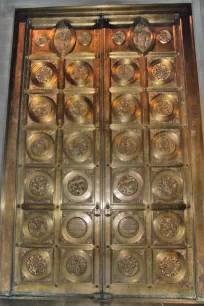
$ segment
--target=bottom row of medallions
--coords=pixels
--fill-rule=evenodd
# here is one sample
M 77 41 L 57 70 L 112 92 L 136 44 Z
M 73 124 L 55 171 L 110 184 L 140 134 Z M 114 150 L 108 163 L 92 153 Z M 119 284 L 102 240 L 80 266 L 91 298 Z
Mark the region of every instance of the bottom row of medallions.
M 112 283 L 146 283 L 146 275 L 149 271 L 146 271 L 146 250 L 142 249 L 128 249 L 118 250 L 114 249 L 112 256 L 113 265 L 112 278 Z M 60 283 L 73 282 L 77 283 L 86 282 L 93 283 L 93 272 L 94 254 L 92 250 L 66 249 L 61 248 L 60 253 L 59 267 L 60 275 Z M 182 280 L 187 278 L 186 259 L 186 250 L 173 250 L 153 249 L 153 283 L 178 283 Z M 21 282 L 40 282 L 53 283 L 53 249 L 29 249 L 27 248 L 19 250 L 19 254 L 21 258 Z

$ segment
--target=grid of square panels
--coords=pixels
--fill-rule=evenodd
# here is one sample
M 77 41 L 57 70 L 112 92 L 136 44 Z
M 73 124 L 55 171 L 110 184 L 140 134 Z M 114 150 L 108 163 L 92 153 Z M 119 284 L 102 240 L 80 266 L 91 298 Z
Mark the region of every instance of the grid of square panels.
M 110 192 L 106 198 L 110 203 L 112 213 L 109 221 L 112 232 L 110 237 L 111 251 L 107 251 L 111 259 L 112 268 L 110 277 L 107 281 L 115 291 L 118 285 L 127 283 L 137 286 L 139 291 L 143 283 L 144 292 L 150 295 L 152 286 L 167 285 L 173 295 L 179 294 L 175 284 L 181 288 L 185 284 L 191 283 L 192 269 L 189 263 L 192 257 L 191 246 L 191 214 L 189 209 L 190 189 L 190 176 L 188 150 L 184 85 L 183 80 L 183 67 L 180 49 L 178 28 L 174 27 L 151 25 L 139 17 L 133 28 L 110 29 L 110 35 L 111 45 L 106 50 L 109 54 L 109 64 L 111 68 L 109 87 L 110 95 L 107 99 L 110 109 L 110 123 L 109 139 L 106 143 L 106 148 L 109 152 L 106 156 L 107 164 L 111 164 L 106 171 L 106 176 L 110 175 Z M 148 31 L 154 34 L 154 43 L 147 39 Z M 146 35 L 146 46 L 142 38 L 142 34 Z M 142 26 L 146 34 L 142 33 Z M 149 43 L 150 49 L 146 50 Z
M 94 246 L 99 243 L 97 232 L 99 223 L 94 214 L 93 209 L 100 193 L 99 188 L 99 133 L 97 128 L 99 124 L 98 113 L 99 106 L 98 74 L 99 60 L 95 56 L 98 52 L 98 46 L 95 42 L 98 36 L 98 31 L 93 29 L 75 30 L 68 24 L 60 23 L 52 30 L 31 30 L 30 43 L 26 68 L 27 73 L 26 86 L 22 109 L 19 154 L 17 231 L 16 240 L 17 244 L 16 253 L 16 286 L 28 284 L 39 283 L 42 291 L 43 284 L 49 284 L 58 292 L 72 291 L 73 284 L 78 283 L 86 284 L 91 292 L 97 291 L 98 278 L 95 273 L 95 267 L 99 260 L 98 250 Z M 83 57 L 83 53 L 89 55 Z

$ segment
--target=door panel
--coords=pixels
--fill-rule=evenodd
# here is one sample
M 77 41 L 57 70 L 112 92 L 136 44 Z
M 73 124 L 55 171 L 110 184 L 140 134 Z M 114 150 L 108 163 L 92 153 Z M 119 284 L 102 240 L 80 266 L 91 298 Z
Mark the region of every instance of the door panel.
M 107 109 L 105 126 L 106 134 L 106 181 L 105 200 L 106 206 L 111 208 L 105 218 L 105 284 L 104 289 L 107 294 L 128 295 L 162 296 L 165 291 L 165 296 L 180 297 L 184 295 L 189 296 L 193 295 L 192 260 L 192 234 L 191 230 L 192 224 L 191 214 L 188 208 L 190 203 L 190 183 L 188 135 L 186 127 L 187 122 L 186 117 L 181 41 L 178 22 L 169 23 L 164 21 L 150 24 L 146 18 L 137 17 L 132 26 L 120 27 L 121 22 L 131 22 L 123 17 L 108 16 L 109 28 L 105 29 L 106 35 L 106 43 L 105 76 L 109 75 L 104 82 L 104 92 L 110 92 L 106 95 L 105 104 Z
M 100 220 L 95 205 L 100 212 L 100 168 L 99 98 L 100 100 L 99 73 L 100 62 L 96 55 L 99 51 L 99 45 L 100 31 L 92 28 L 77 29 L 62 21 L 50 29 L 41 29 L 42 25 L 29 31 L 29 40 L 25 65 L 25 92 L 22 103 L 20 131 L 18 185 L 17 204 L 18 202 L 17 216 L 15 270 L 15 292 L 29 292 L 82 293 L 91 294 L 99 292 L 100 274 L 99 266 Z
M 79 14 L 73 10 L 63 15 L 54 15 L 43 18 L 28 18 L 22 27 L 21 32 L 25 31 L 23 75 L 19 119 L 13 118 L 18 109 L 11 116 L 18 130 L 16 195 L 15 225 L 14 236 L 9 245 L 13 247 L 14 269 L 11 279 L 13 295 L 49 295 L 87 295 L 99 298 L 119 296 L 182 298 L 195 298 L 195 271 L 193 234 L 197 237 L 198 229 L 194 234 L 193 221 L 193 212 L 198 193 L 193 195 L 193 188 L 198 188 L 197 180 L 190 175 L 196 172 L 196 166 L 191 167 L 191 151 L 195 153 L 190 143 L 193 133 L 189 126 L 199 126 L 195 112 L 187 113 L 187 107 L 192 106 L 188 95 L 186 64 L 187 59 L 183 49 L 187 48 L 183 39 L 184 32 L 181 22 L 182 14 L 189 15 L 189 11 L 181 10 L 181 16 L 172 9 L 165 13 L 150 12 L 118 8 L 114 16 L 111 7 L 103 12 L 99 9 L 89 12 L 81 10 Z M 15 80 L 18 89 L 14 102 L 20 97 L 17 73 Z M 4 255 L 8 245 L 4 242 Z M 21 33 L 19 45 L 22 51 Z M 9 191 L 4 197 L 9 200 Z

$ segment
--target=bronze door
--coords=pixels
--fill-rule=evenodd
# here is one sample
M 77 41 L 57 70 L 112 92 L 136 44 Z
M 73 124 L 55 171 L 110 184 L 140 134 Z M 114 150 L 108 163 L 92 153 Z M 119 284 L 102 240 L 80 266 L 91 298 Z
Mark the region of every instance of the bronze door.
M 186 109 L 193 107 L 187 96 L 190 87 L 186 69 L 187 51 L 192 42 L 183 29 L 183 23 L 190 31 L 189 8 L 177 12 L 170 10 L 165 13 L 138 13 L 137 9 L 123 11 L 119 7 L 116 15 L 109 8 L 103 12 L 79 10 L 68 11 L 63 17 L 55 16 L 43 18 L 28 17 L 27 22 L 19 22 L 18 42 L 13 101 L 14 112 L 19 118 L 18 130 L 14 130 L 16 122 L 11 128 L 18 139 L 16 177 L 16 209 L 9 212 L 15 220 L 14 238 L 3 249 L 4 255 L 9 245 L 13 248 L 13 273 L 11 277 L 13 294 L 38 294 L 95 295 L 99 297 L 130 296 L 195 298 L 193 228 L 193 207 L 197 206 L 196 197 L 192 197 L 192 186 L 198 187 L 195 179 L 193 185 L 191 173 L 195 174 L 196 165 L 191 163 L 190 147 L 191 115 Z M 10 195 L 5 191 L 4 198 L 12 197 L 12 189 Z M 4 284 L 10 283 L 7 277 Z

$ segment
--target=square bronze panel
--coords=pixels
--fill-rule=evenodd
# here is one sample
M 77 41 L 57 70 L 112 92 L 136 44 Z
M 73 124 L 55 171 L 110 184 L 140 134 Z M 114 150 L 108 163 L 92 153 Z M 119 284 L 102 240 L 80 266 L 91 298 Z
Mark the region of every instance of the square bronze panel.
M 168 165 L 182 165 L 183 163 L 183 143 L 182 134 L 180 129 L 151 129 L 150 132 L 150 136 L 151 158 L 151 165 L 163 165 L 161 166 Z
M 56 89 L 58 86 L 58 78 L 59 70 L 58 61 L 56 60 L 32 60 L 30 66 L 30 81 L 29 88 L 32 89 L 39 89 L 37 90 L 44 89 Z
M 189 282 L 188 275 L 188 264 L 187 251 L 184 249 L 154 249 L 153 252 L 153 283 L 156 284 L 176 284 L 181 287 L 188 286 Z
M 86 250 L 82 248 L 81 249 L 69 248 L 60 248 L 60 261 L 59 265 L 60 273 L 60 282 L 61 284 L 66 283 L 93 283 L 93 272 L 94 254 L 93 250 Z
M 175 168 L 169 167 L 164 168 L 160 167 L 161 168 L 156 168 L 152 167 L 151 170 L 151 188 L 152 200 L 153 204 L 156 203 L 164 203 L 169 204 L 182 203 L 184 199 L 184 195 L 186 191 L 186 189 L 185 182 L 186 178 L 184 175 L 183 168 Z
M 151 56 L 147 56 L 147 60 L 148 78 L 148 87 L 165 88 L 171 87 L 175 88 L 178 86 L 177 83 L 176 59 L 175 57 L 167 57 L 164 55 L 163 57 Z
M 41 283 L 52 284 L 53 280 L 53 248 L 29 248 L 23 247 L 25 248 L 16 248 L 16 279 L 19 279 L 18 286 L 20 282 L 21 283 L 37 283 L 35 282 Z
M 52 47 L 52 41 L 54 36 L 55 28 L 48 30 L 47 29 L 43 29 L 33 30 L 31 35 L 32 39 L 31 54 L 43 54 L 45 56 L 50 53 L 54 53 L 54 51 Z
M 23 210 L 22 215 L 22 223 L 21 230 L 22 228 L 21 237 L 21 242 L 22 244 L 27 246 L 32 245 L 42 245 L 43 247 L 54 243 L 54 228 L 55 226 L 54 215 L 53 211 L 48 211 L 42 210 L 44 211 L 36 210 Z
M 74 164 L 82 165 L 86 165 L 95 163 L 95 154 L 96 148 L 99 144 L 99 140 L 96 138 L 96 134 L 95 130 L 85 129 L 84 128 L 82 132 L 81 129 L 72 129 L 74 130 L 68 129 L 70 130 L 64 130 L 63 137 L 63 163 L 67 165 Z
M 180 117 L 183 114 L 180 114 L 181 108 L 181 104 L 185 103 L 184 102 L 183 99 L 180 99 L 178 93 L 174 92 L 149 92 L 149 115 L 150 123 L 161 124 L 165 125 L 170 124 L 179 124 L 181 120 Z
M 146 250 L 144 249 L 129 248 L 127 249 L 123 248 L 125 249 L 116 249 L 112 250 L 112 272 L 111 283 L 115 283 L 144 284 L 146 283 Z
M 64 126 L 71 125 L 73 126 L 78 125 L 91 125 L 96 123 L 96 117 L 98 109 L 99 100 L 97 96 L 96 95 L 92 95 L 85 93 L 81 92 L 83 93 L 78 93 L 66 94 L 64 98 Z
M 144 158 L 143 154 L 144 150 L 143 131 L 144 130 L 136 129 L 119 129 L 121 130 L 112 129 L 111 132 L 111 153 L 112 157 L 111 160 L 113 164 L 117 164 L 136 165 L 136 164 L 141 165 L 144 163 Z
M 88 28 L 80 29 L 75 29 L 76 33 L 76 44 L 74 48 L 73 52 L 84 52 L 97 53 L 99 48 L 98 44 L 97 43 L 97 30 L 94 30 L 87 27 Z
M 175 34 L 174 30 L 174 26 L 164 25 L 157 25 L 159 26 L 154 26 L 155 38 L 155 44 L 152 50 L 154 52 L 171 52 L 175 51 L 175 40 L 174 36 Z
M 75 204 L 75 205 L 84 203 L 89 204 L 93 204 L 95 200 L 95 169 L 91 168 L 90 169 L 86 168 L 85 169 L 69 168 L 63 168 L 62 171 L 62 186 L 63 202 L 64 204 L 69 203 Z
M 40 130 L 27 131 L 26 136 L 26 148 L 25 159 L 25 163 L 29 164 L 36 163 L 51 164 L 55 163 L 56 153 L 56 138 L 55 131 L 48 130 L 44 130 L 40 129 Z
M 119 87 L 123 86 L 130 87 L 134 86 L 134 88 L 136 88 L 140 86 L 140 71 L 139 58 L 137 58 L 137 54 L 134 55 L 136 56 L 132 59 L 128 58 L 122 58 L 112 59 L 111 62 L 111 72 L 110 70 L 111 78 L 111 87 Z
M 129 32 L 129 28 L 122 27 L 119 29 L 116 28 L 110 29 L 109 36 L 109 44 L 110 52 L 118 52 L 133 51 L 129 43 L 128 32 Z
M 75 88 L 93 88 L 94 86 L 94 79 L 96 76 L 95 66 L 94 63 L 96 63 L 92 60 L 87 59 L 83 59 L 81 56 L 79 59 L 72 59 L 74 60 L 67 59 L 65 65 L 65 87 L 66 89 Z
M 61 213 L 60 235 L 60 244 L 61 246 L 71 244 L 94 244 L 93 231 L 94 233 L 95 222 L 94 218 L 93 210 L 62 210 Z
M 112 244 L 133 244 L 144 245 L 145 243 L 145 220 L 144 211 L 140 210 L 114 210 L 112 213 Z
M 32 94 L 28 96 L 26 94 L 24 102 L 26 104 L 24 108 L 25 116 L 25 125 L 27 125 L 27 128 L 41 128 L 39 127 L 44 128 L 51 126 L 51 125 L 56 126 L 57 101 L 57 95 L 55 94 L 38 94 L 32 95 Z
M 122 92 L 112 93 L 111 100 L 110 110 L 111 116 L 111 122 L 114 124 L 138 124 L 138 125 L 142 123 L 143 115 L 143 106 L 140 93 L 138 88 L 138 93 L 128 93 L 128 91 L 124 93 L 124 91 Z
M 134 205 L 143 203 L 143 198 L 145 187 L 144 168 L 142 167 L 130 167 L 124 168 L 113 168 L 111 169 L 112 173 L 111 175 L 112 179 L 112 184 L 111 197 L 112 203 L 116 203 L 118 204 L 123 203 L 134 204 Z
M 55 170 L 51 168 L 41 168 L 35 167 L 37 168 L 25 168 L 24 173 L 25 171 L 25 178 L 23 186 L 19 186 L 19 191 L 20 189 L 24 190 L 24 203 L 37 204 L 52 204 L 54 200 L 55 188 Z
M 172 245 L 186 245 L 186 220 L 185 216 L 184 211 L 180 210 L 174 210 L 176 211 L 170 210 L 161 211 L 153 211 L 152 215 L 152 230 L 153 234 L 152 239 L 153 244 Z

